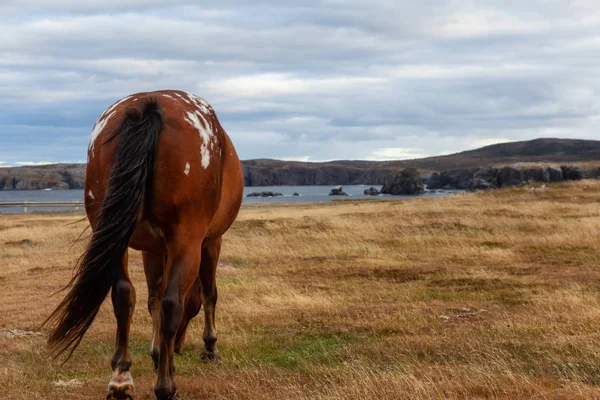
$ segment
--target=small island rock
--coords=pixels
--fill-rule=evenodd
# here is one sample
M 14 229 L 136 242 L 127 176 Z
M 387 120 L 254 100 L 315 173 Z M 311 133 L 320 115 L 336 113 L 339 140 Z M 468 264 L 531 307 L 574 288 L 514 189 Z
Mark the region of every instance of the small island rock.
M 331 189 L 331 192 L 328 194 L 331 196 L 347 196 L 347 192 L 346 194 L 343 190 L 343 188 L 340 184 L 340 186 L 337 186 Z
M 364 191 L 364 195 L 372 196 L 376 196 L 380 194 L 379 190 L 373 187 L 368 188 L 370 189 L 365 189 Z
M 266 191 L 262 191 L 264 192 L 253 192 L 246 195 L 246 197 L 279 197 L 283 196 L 283 194 L 278 192 Z
M 398 173 L 383 186 L 381 193 L 385 194 L 400 195 L 412 195 L 424 193 L 424 186 L 417 168 L 407 168 Z

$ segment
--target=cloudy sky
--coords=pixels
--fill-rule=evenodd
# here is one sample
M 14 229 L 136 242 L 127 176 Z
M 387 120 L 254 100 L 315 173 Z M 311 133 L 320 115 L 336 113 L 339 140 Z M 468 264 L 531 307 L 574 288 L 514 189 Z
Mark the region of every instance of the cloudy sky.
M 600 139 L 600 8 L 595 0 L 540 0 L 516 1 L 434 0 L 406 1 L 390 0 L 190 1 L 129 0 L 2 0 L 0 7 L 0 166 L 37 162 L 84 162 L 91 128 L 99 115 L 113 102 L 134 92 L 173 88 L 190 91 L 210 101 L 243 158 L 273 158 L 303 160 L 360 159 L 401 159 L 448 153 L 505 141 L 550 137 Z

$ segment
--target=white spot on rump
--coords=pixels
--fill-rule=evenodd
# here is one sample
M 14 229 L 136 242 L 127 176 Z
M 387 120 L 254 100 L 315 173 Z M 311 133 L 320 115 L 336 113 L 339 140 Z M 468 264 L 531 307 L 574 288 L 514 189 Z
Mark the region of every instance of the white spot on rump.
M 116 102 L 107 109 L 103 113 L 95 124 L 92 132 L 89 145 L 89 150 L 94 158 L 94 144 L 97 138 L 102 131 L 106 125 L 108 121 L 116 112 L 116 107 L 120 104 L 133 97 L 133 95 L 130 95 Z M 138 99 L 136 98 L 134 101 Z
M 212 142 L 214 135 L 212 130 L 203 115 L 198 111 L 194 112 L 187 112 L 187 117 L 184 118 L 189 124 L 198 130 L 200 136 L 202 141 L 201 148 L 201 162 L 204 169 L 208 168 L 210 164 L 210 158 L 209 143 L 213 148 L 214 146 Z
M 190 101 L 189 101 L 184 97 L 180 94 L 178 93 L 173 93 L 180 98 L 188 104 L 191 104 Z
M 162 94 L 162 96 L 169 98 L 173 100 L 175 100 L 173 97 L 167 94 Z
M 190 164 L 188 163 L 187 162 L 184 170 L 184 173 L 186 176 L 189 175 L 190 169 Z
M 95 199 L 95 198 L 92 191 L 90 190 L 89 189 L 88 196 L 89 198 L 93 200 Z
M 104 115 L 96 122 L 92 131 L 89 146 L 89 150 L 94 158 L 94 145 L 97 138 L 103 130 L 110 119 L 117 111 L 113 111 L 113 112 L 109 114 L 104 117 Z
M 133 97 L 133 95 L 130 95 L 118 101 L 111 106 L 102 114 L 101 118 L 105 116 L 104 115 L 111 113 L 118 105 Z
M 196 106 L 200 111 L 206 114 L 210 113 L 211 109 L 210 105 L 203 99 L 193 94 L 189 93 L 186 92 L 186 93 L 188 97 Z

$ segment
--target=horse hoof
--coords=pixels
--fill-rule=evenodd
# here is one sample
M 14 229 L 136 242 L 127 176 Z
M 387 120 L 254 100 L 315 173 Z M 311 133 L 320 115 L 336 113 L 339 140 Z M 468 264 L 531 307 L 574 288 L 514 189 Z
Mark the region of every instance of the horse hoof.
M 133 398 L 134 384 L 131 375 L 129 371 L 113 377 L 110 382 L 108 386 L 108 394 L 106 398 L 108 400 L 128 399 L 132 400 Z
M 181 399 L 177 394 L 176 392 L 172 394 L 168 392 L 159 391 L 155 391 L 155 393 L 157 400 L 181 400 Z
M 207 351 L 205 348 L 201 353 L 200 358 L 204 361 L 219 361 L 220 357 L 218 350 L 211 351 Z
M 108 400 L 123 400 L 125 399 L 132 400 L 134 399 L 132 395 L 133 390 L 133 386 L 130 386 L 126 388 L 109 388 L 109 392 L 106 398 Z
M 175 394 L 167 397 L 158 398 L 157 396 L 157 400 L 181 400 L 181 398 Z

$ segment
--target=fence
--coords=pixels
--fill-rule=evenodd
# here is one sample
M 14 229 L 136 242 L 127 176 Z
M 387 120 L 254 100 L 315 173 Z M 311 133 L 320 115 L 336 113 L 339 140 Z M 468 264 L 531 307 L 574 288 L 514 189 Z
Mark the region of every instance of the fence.
M 22 207 L 24 213 L 28 213 L 28 208 L 63 208 L 61 207 L 70 208 L 74 208 L 76 211 L 85 205 L 82 201 L 75 201 L 73 202 L 0 202 L 0 209 L 5 208 Z

